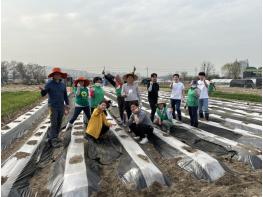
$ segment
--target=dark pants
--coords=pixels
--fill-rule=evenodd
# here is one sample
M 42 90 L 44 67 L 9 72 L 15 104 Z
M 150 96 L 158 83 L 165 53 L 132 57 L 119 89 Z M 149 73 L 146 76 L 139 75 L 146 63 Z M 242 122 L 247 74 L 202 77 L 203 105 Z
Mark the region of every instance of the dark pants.
M 123 122 L 124 119 L 123 115 L 124 111 L 124 97 L 120 96 L 118 96 L 117 99 L 119 111 L 120 117 Z
M 190 119 L 191 126 L 198 127 L 198 106 L 191 107 L 189 106 L 188 108 Z
M 106 133 L 109 131 L 109 127 L 103 124 L 100 134 L 99 138 L 97 139 L 98 141 L 100 137 L 101 137 Z M 86 133 L 85 132 L 85 136 L 84 136 L 87 140 L 92 139 L 93 141 L 97 141 L 96 140 L 94 137 Z
M 90 118 L 90 110 L 89 106 L 85 106 L 87 107 L 75 107 L 74 113 L 72 117 L 69 122 L 71 124 L 75 123 L 74 122 L 77 118 L 81 112 L 83 110 L 87 118 L 88 121 Z
M 178 120 L 181 121 L 182 119 L 180 106 L 181 104 L 181 100 L 179 99 L 171 99 L 171 106 L 173 110 L 172 115 L 173 115 L 173 119 L 176 119 L 175 111 L 177 111 Z
M 64 108 L 58 109 L 51 107 L 50 108 L 50 119 L 51 125 L 48 135 L 48 139 L 50 140 L 58 137 L 58 135 L 60 131 L 63 117 L 64 113 Z
M 152 100 L 149 98 L 148 98 L 151 110 L 151 115 L 150 117 L 153 123 L 155 115 L 155 114 L 157 106 L 157 100 Z
M 147 133 L 147 137 L 148 136 L 152 135 L 153 131 L 153 127 L 148 125 L 142 124 L 138 124 L 132 123 L 129 127 L 131 131 L 135 133 L 136 136 L 140 136 L 140 138 L 144 138 Z
M 132 111 L 131 113 L 131 103 L 136 102 L 138 103 L 137 99 L 136 101 L 125 101 L 125 110 L 127 113 L 127 118 L 129 119 L 131 115 Z

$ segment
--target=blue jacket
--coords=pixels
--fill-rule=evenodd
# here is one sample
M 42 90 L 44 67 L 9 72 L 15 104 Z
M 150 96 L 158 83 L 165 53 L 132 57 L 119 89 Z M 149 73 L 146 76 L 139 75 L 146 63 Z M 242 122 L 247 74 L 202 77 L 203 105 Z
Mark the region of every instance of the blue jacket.
M 48 94 L 48 105 L 51 107 L 58 109 L 64 109 L 64 100 L 66 104 L 69 105 L 69 100 L 67 94 L 67 92 L 65 84 L 60 81 L 61 82 L 56 82 L 55 80 L 51 80 L 46 83 L 44 90 L 41 91 L 41 95 L 44 96 L 47 94 Z

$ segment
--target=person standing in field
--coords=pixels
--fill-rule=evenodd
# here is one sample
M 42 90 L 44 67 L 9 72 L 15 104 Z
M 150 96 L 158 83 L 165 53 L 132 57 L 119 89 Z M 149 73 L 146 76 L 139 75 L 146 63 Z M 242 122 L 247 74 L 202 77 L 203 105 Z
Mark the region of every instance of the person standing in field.
M 159 84 L 157 82 L 157 75 L 156 73 L 152 73 L 151 76 L 151 81 L 147 84 L 148 96 L 148 100 L 150 105 L 151 111 L 151 120 L 154 121 L 154 118 L 156 110 L 158 98 L 159 86 Z
M 90 87 L 90 91 L 91 105 L 91 114 L 93 111 L 99 104 L 100 103 L 104 100 L 104 97 L 105 93 L 102 87 L 102 78 L 100 77 L 96 77 L 93 79 L 93 83 L 94 85 Z
M 210 80 L 208 88 L 208 95 L 212 96 L 211 95 L 215 90 L 216 92 L 216 87 L 214 82 L 211 80 Z
M 175 111 L 177 111 L 178 120 L 181 121 L 182 121 L 181 111 L 180 106 L 181 106 L 181 102 L 184 102 L 184 88 L 185 88 L 183 83 L 179 81 L 179 74 L 174 74 L 173 77 L 173 81 L 170 86 L 171 90 L 172 90 L 171 93 L 170 100 L 172 109 L 173 107 L 173 112 L 172 114 L 174 119 L 176 119 Z
M 139 104 L 141 100 L 140 95 L 139 89 L 137 85 L 133 83 L 135 82 L 134 81 L 138 79 L 137 75 L 136 75 L 133 73 L 129 73 L 125 75 L 124 74 L 123 80 L 128 82 L 124 84 L 123 83 L 121 94 L 124 98 L 125 102 L 125 110 L 127 114 L 127 118 L 129 119 L 131 115 L 131 103 L 137 102 Z
M 197 82 L 198 81 L 194 80 L 191 82 L 191 86 L 189 90 L 188 91 L 187 98 L 187 102 L 188 110 L 190 118 L 190 122 L 191 126 L 198 127 L 198 107 L 199 101 L 200 91 L 197 87 Z
M 91 115 L 93 111 L 99 104 L 101 102 L 104 100 L 104 91 L 102 87 L 102 78 L 100 77 L 94 77 L 93 80 L 93 85 L 89 87 L 89 93 L 90 103 L 90 107 Z M 84 113 L 83 120 L 83 122 L 86 128 L 87 125 L 88 119 Z
M 52 147 L 56 148 L 61 146 L 61 140 L 57 138 L 61 129 L 61 126 L 64 113 L 70 109 L 69 105 L 69 101 L 67 93 L 66 86 L 62 81 L 62 79 L 66 79 L 67 77 L 67 73 L 63 73 L 60 68 L 56 67 L 51 70 L 53 71 L 47 76 L 53 80 L 50 80 L 46 83 L 44 89 L 43 87 L 39 87 L 42 96 L 48 95 L 48 105 L 50 113 L 50 118 L 51 126 L 47 136 L 48 140 L 48 141 Z
M 205 72 L 200 72 L 199 75 L 199 79 L 197 83 L 198 84 L 197 87 L 198 87 L 200 91 L 199 104 L 199 117 L 203 119 L 205 114 L 205 118 L 208 122 L 209 118 L 208 103 L 208 98 L 209 98 L 208 94 L 208 90 L 209 82 L 210 81 L 206 80 Z
M 119 110 L 119 114 L 121 119 L 121 124 L 125 123 L 124 122 L 124 98 L 121 94 L 123 83 L 120 76 L 118 75 L 115 76 L 115 77 L 109 74 L 105 75 L 105 74 L 103 71 L 104 77 L 104 78 L 108 80 L 111 85 L 115 88 L 115 93 L 117 97 L 118 106 Z
M 72 127 L 74 122 L 83 110 L 88 120 L 90 119 L 90 115 L 89 100 L 89 92 L 87 87 L 89 84 L 90 83 L 88 79 L 85 79 L 84 77 L 80 77 L 74 81 L 74 86 L 73 91 L 75 95 L 75 108 L 74 113 L 67 125 L 66 128 L 66 130 Z

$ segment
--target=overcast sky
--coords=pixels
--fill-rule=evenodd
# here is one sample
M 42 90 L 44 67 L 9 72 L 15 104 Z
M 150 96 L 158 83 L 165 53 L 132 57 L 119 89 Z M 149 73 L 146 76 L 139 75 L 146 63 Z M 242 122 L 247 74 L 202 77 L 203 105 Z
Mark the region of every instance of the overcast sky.
M 149 66 L 149 72 L 156 72 L 162 75 L 179 71 L 195 72 L 195 68 L 199 69 L 203 60 L 212 62 L 219 72 L 221 66 L 236 59 L 248 59 L 251 66 L 261 66 L 261 46 L 262 26 L 261 17 L 261 0 L 46 0 L 42 1 L 32 0 L 3 0 L 2 5 L 2 60 L 14 60 L 35 63 L 42 65 L 57 66 L 68 68 L 84 69 L 88 71 L 100 72 L 105 65 L 107 70 L 118 71 L 131 71 L 133 65 L 137 66 L 137 71 L 146 75 L 146 67 Z

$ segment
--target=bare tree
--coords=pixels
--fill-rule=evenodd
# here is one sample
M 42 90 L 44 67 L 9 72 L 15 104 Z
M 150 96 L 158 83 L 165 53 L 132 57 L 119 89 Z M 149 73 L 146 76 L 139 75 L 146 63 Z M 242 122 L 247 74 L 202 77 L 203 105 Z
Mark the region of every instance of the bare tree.
M 6 61 L 2 61 L 1 64 L 1 83 L 3 84 L 8 82 L 8 73 L 9 75 L 8 66 L 8 62 Z
M 185 80 L 187 76 L 188 72 L 181 72 L 180 74 L 182 79 Z
M 236 79 L 240 77 L 239 76 L 241 72 L 241 67 L 239 62 L 236 61 L 232 63 L 228 63 L 226 64 L 221 68 L 225 77 L 232 78 Z
M 215 73 L 215 69 L 213 64 L 212 63 L 208 61 L 204 61 L 201 65 L 200 70 L 201 72 L 205 72 L 206 76 L 208 77 L 209 75 L 213 75 Z

